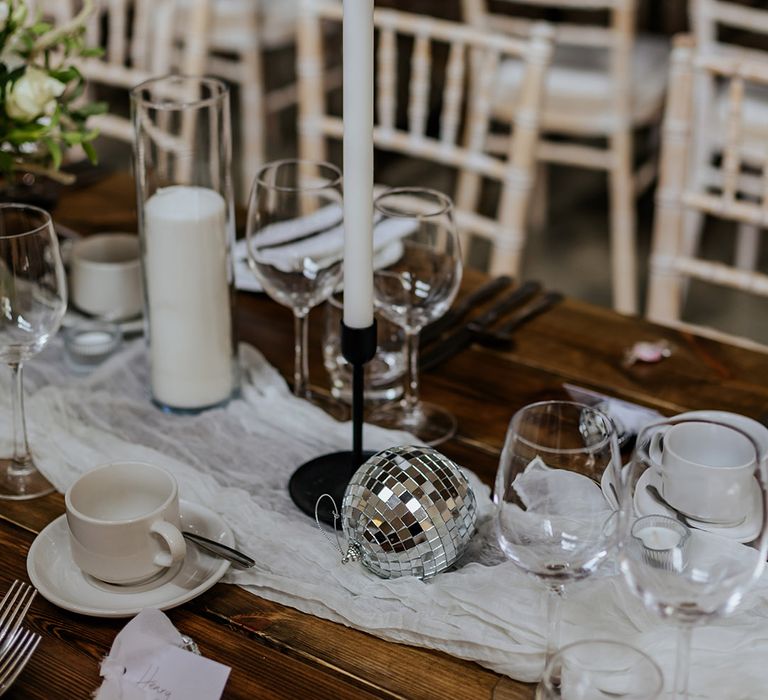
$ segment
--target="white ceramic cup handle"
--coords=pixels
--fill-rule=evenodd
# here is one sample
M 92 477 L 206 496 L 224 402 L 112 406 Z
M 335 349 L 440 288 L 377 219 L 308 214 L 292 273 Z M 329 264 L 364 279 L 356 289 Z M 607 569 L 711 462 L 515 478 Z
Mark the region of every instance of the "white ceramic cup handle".
M 179 529 L 167 521 L 159 520 L 151 526 L 150 531 L 159 535 L 165 542 L 168 546 L 169 552 L 160 553 L 155 556 L 154 561 L 158 566 L 169 567 L 174 563 L 183 559 L 186 553 L 186 544 Z

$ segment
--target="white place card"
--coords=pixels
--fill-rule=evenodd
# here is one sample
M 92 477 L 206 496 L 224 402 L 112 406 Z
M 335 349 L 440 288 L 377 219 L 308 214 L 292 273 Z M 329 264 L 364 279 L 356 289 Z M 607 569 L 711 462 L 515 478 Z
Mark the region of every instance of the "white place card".
M 101 674 L 105 679 L 94 700 L 220 700 L 231 669 L 224 665 L 180 648 L 182 637 L 164 613 L 157 609 L 143 609 L 116 637 L 109 654 L 101 663 Z

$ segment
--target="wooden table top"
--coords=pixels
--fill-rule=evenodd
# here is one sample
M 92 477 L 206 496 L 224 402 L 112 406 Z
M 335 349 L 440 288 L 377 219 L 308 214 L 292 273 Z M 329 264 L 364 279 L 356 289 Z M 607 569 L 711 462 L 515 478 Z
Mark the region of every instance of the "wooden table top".
M 527 324 L 517 333 L 514 346 L 505 352 L 474 346 L 421 378 L 423 397 L 453 410 L 459 421 L 459 435 L 440 449 L 490 483 L 493 478 L 508 421 L 517 408 L 540 399 L 564 397 L 563 382 L 570 382 L 656 408 L 666 414 L 702 408 L 729 410 L 762 419 L 768 414 L 768 356 L 683 334 L 570 299 Z M 394 644 L 257 597 L 234 585 L 218 584 L 197 599 L 167 612 L 174 625 L 197 641 L 205 655 L 232 667 L 224 698 L 280 698 L 490 698 L 497 685 L 509 700 L 532 699 L 534 686 L 508 680 L 473 663 L 428 650 Z M 100 683 L 98 665 L 126 621 L 84 617 L 60 609 L 37 596 L 26 623 L 44 636 L 39 650 L 6 697 L 30 700 L 89 698 Z M 93 185 L 69 191 L 56 208 L 55 220 L 82 232 L 136 230 L 133 182 L 128 175 L 117 173 Z M 37 532 L 65 510 L 61 494 L 56 494 L 29 502 L 0 501 L 0 592 L 15 578 L 27 580 L 25 556 Z M 241 294 L 238 303 L 239 338 L 258 347 L 286 376 L 292 369 L 292 320 L 290 312 L 262 295 Z M 635 342 L 665 338 L 674 346 L 672 355 L 658 364 L 623 366 L 624 351 Z M 318 386 L 327 386 L 318 342 L 321 314 L 314 313 L 311 322 L 311 380 Z M 483 278 L 468 273 L 466 288 Z

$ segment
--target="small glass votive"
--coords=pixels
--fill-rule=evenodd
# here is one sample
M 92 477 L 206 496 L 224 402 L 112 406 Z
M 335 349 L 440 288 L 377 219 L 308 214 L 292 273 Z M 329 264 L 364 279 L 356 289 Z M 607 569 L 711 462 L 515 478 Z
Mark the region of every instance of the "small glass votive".
M 405 335 L 401 328 L 377 315 L 377 351 L 373 359 L 364 366 L 364 396 L 366 401 L 374 402 L 396 400 L 402 395 L 406 361 L 405 354 Z M 337 293 L 330 297 L 325 306 L 325 317 L 322 344 L 324 365 L 329 375 L 331 384 L 331 394 L 337 399 L 351 404 L 351 368 L 343 356 L 341 350 L 340 326 L 343 315 L 343 294 Z
M 122 333 L 120 327 L 114 323 L 103 321 L 86 321 L 64 328 L 64 335 L 65 353 L 67 364 L 74 372 L 84 374 L 89 372 L 104 361 L 118 349 L 122 342 Z
M 634 546 L 640 549 L 643 561 L 653 567 L 673 571 L 679 571 L 684 568 L 686 561 L 686 549 L 690 534 L 689 528 L 675 519 L 667 516 L 659 515 L 649 515 L 637 519 L 632 525 L 631 532 Z
M 545 668 L 541 682 L 537 688 L 536 700 L 607 700 L 611 698 L 623 698 L 627 700 L 655 700 L 662 697 L 663 687 L 663 675 L 657 664 L 646 654 L 628 644 L 609 640 L 583 640 L 564 646 L 550 659 Z

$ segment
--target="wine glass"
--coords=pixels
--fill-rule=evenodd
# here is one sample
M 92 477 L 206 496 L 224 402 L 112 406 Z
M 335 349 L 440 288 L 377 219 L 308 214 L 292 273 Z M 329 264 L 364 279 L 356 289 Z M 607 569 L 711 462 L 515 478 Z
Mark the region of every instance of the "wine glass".
M 10 366 L 13 377 L 11 389 L 13 417 L 13 452 L 11 456 L 0 458 L 0 498 L 17 500 L 30 499 L 53 491 L 53 487 L 36 468 L 28 443 L 23 402 L 22 363 L 40 352 L 60 326 L 67 304 L 66 280 L 57 239 L 50 215 L 37 207 L 19 204 L 0 204 L 0 360 Z
M 591 576 L 618 542 L 617 518 L 601 491 L 600 480 L 605 470 L 619 478 L 620 456 L 615 426 L 607 416 L 595 408 L 569 401 L 546 401 L 525 406 L 513 416 L 508 429 L 495 483 L 494 493 L 496 538 L 504 554 L 524 570 L 543 582 L 547 588 L 547 619 L 546 660 L 550 659 L 559 646 L 561 602 L 567 583 Z
M 456 418 L 443 408 L 420 400 L 418 369 L 419 333 L 422 328 L 446 313 L 456 295 L 462 278 L 462 263 L 458 237 L 453 218 L 453 206 L 450 198 L 439 192 L 423 188 L 398 188 L 388 190 L 375 200 L 374 248 L 376 252 L 374 280 L 375 303 L 381 315 L 403 329 L 406 337 L 407 378 L 402 399 L 385 405 L 369 414 L 368 421 L 384 427 L 408 431 L 426 444 L 436 445 L 450 438 L 456 431 Z
M 674 698 L 687 700 L 692 630 L 694 626 L 734 611 L 764 568 L 768 546 L 765 458 L 752 436 L 735 425 L 682 416 L 653 423 L 639 434 L 630 465 L 623 470 L 620 486 L 620 569 L 629 587 L 649 609 L 679 625 L 674 690 Z
M 537 688 L 536 700 L 615 700 L 619 698 L 626 700 L 657 700 L 663 691 L 663 676 L 657 664 L 643 652 L 625 643 L 609 640 L 583 640 L 565 646 L 552 657 L 546 666 L 542 680 Z
M 295 322 L 294 394 L 328 409 L 337 408 L 336 404 L 310 391 L 308 384 L 307 321 L 310 310 L 330 297 L 341 280 L 344 232 L 343 227 L 342 176 L 338 168 L 328 163 L 286 159 L 265 164 L 255 176 L 250 195 L 246 230 L 249 266 L 269 297 L 293 310 Z

